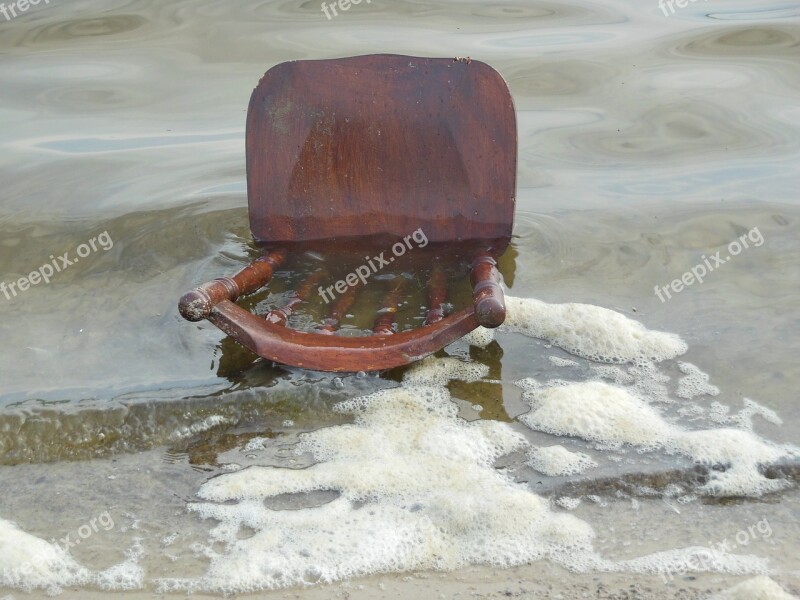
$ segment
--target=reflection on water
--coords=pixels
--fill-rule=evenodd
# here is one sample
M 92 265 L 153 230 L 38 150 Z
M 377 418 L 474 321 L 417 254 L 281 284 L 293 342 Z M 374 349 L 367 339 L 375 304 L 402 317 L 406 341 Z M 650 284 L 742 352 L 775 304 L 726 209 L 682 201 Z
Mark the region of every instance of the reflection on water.
M 176 312 L 177 299 L 193 286 L 240 269 L 259 252 L 248 231 L 245 187 L 244 119 L 250 92 L 266 69 L 282 61 L 382 52 L 479 58 L 497 68 L 508 81 L 518 112 L 520 154 L 515 238 L 500 267 L 514 296 L 598 304 L 684 338 L 691 348 L 685 359 L 700 366 L 723 392 L 714 400 L 737 409 L 746 396 L 779 413 L 783 426 L 758 420 L 757 433 L 778 443 L 800 440 L 800 411 L 797 407 L 800 255 L 798 184 L 800 177 L 800 33 L 798 8 L 773 0 L 693 2 L 666 18 L 654 0 L 461 2 L 363 1 L 329 22 L 315 1 L 189 2 L 73 0 L 39 5 L 11 21 L 0 20 L 0 179 L 0 281 L 15 281 L 105 230 L 115 242 L 112 249 L 89 256 L 10 300 L 0 294 L 0 453 L 0 474 L 0 516 L 47 540 L 56 515 L 81 525 L 81 508 L 47 505 L 47 496 L 103 489 L 95 514 L 114 504 L 166 537 L 174 524 L 167 512 L 182 510 L 209 474 L 251 465 L 299 466 L 291 450 L 299 433 L 347 420 L 331 410 L 333 402 L 398 384 L 405 368 L 374 376 L 320 374 L 269 364 L 229 341 L 209 323 L 185 323 Z M 516 334 L 502 333 L 484 350 L 459 341 L 445 353 L 487 365 L 490 373 L 478 382 L 451 381 L 448 388 L 463 418 L 511 422 L 530 409 L 512 382 L 528 376 L 544 381 L 564 377 L 564 352 Z M 566 496 L 601 495 L 614 506 L 592 521 L 599 529 L 627 521 L 619 495 L 695 482 L 699 475 L 671 460 L 619 462 L 569 481 L 528 474 L 532 489 Z M 755 226 L 766 240 L 664 304 L 653 293 Z M 688 507 L 694 525 L 679 518 L 659 549 L 686 546 L 692 526 L 712 530 L 732 514 Z M 152 577 L 167 576 L 159 562 L 171 551 L 187 560 L 187 572 L 203 572 L 188 543 L 166 551 L 155 538 L 146 542 L 143 563 Z M 385 288 L 367 285 L 345 328 L 368 329 Z M 280 302 L 296 280 L 287 271 L 245 304 L 262 311 Z M 792 534 L 789 526 L 774 547 L 756 549 L 785 571 L 798 570 L 782 547 Z M 762 507 L 771 518 L 784 520 L 797 493 L 789 490 Z M 663 518 L 657 506 L 643 502 L 633 518 L 654 522 Z M 179 524 L 202 542 L 208 528 L 188 516 Z M 420 320 L 419 299 L 401 318 L 401 328 Z M 102 543 L 113 549 L 126 547 L 131 538 L 122 532 Z M 465 282 L 454 285 L 455 304 L 467 300 Z M 583 364 L 571 372 L 580 381 L 594 376 Z M 675 414 L 683 427 L 696 426 L 692 414 Z M 159 494 L 170 499 L 162 511 L 152 507 Z M 519 467 L 525 458 L 511 454 L 506 466 Z M 108 476 L 127 482 L 121 489 L 109 485 Z M 797 480 L 791 465 L 777 475 Z M 597 547 L 613 546 L 610 534 Z

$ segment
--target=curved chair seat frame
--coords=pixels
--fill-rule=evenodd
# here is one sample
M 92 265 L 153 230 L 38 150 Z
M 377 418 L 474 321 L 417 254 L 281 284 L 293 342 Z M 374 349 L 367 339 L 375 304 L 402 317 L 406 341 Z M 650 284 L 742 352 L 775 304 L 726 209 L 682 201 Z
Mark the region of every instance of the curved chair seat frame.
M 373 55 L 339 59 L 281 63 L 267 72 L 251 96 L 247 122 L 247 161 L 249 216 L 252 234 L 267 247 L 262 256 L 233 276 L 216 279 L 184 295 L 179 304 L 180 313 L 191 322 L 206 319 L 259 356 L 283 364 L 324 371 L 372 371 L 401 366 L 435 352 L 481 325 L 496 328 L 505 319 L 505 306 L 496 260 L 508 247 L 512 229 L 516 183 L 517 136 L 514 107 L 507 86 L 496 70 L 476 60 L 422 58 L 393 55 Z M 431 243 L 469 245 L 473 303 L 448 317 L 443 308 L 447 298 L 445 276 L 435 269 L 428 286 L 428 313 L 423 327 L 392 334 L 395 307 L 378 314 L 372 336 L 355 337 L 334 335 L 343 309 L 332 308 L 332 317 L 316 332 L 302 332 L 287 327 L 288 318 L 322 276 L 313 274 L 286 305 L 260 317 L 234 304 L 238 298 L 263 288 L 296 248 L 355 238 L 395 241 L 420 228 Z M 396 286 L 386 299 L 389 305 L 398 300 L 402 287 Z

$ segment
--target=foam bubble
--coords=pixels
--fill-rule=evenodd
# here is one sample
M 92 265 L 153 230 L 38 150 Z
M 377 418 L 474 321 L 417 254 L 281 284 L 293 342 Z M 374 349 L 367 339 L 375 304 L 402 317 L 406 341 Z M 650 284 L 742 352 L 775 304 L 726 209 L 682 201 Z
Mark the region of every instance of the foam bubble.
M 578 507 L 581 503 L 581 498 L 569 497 L 565 496 L 557 499 L 556 502 L 558 506 L 567 510 L 573 510 Z
M 766 560 L 717 552 L 711 562 L 693 566 L 692 561 L 707 549 L 683 548 L 617 562 L 604 559 L 592 549 L 593 532 L 587 523 L 556 508 L 494 465 L 501 456 L 527 450 L 529 465 L 547 475 L 571 475 L 597 465 L 590 456 L 558 446 L 532 448 L 514 426 L 496 421 L 465 421 L 445 386 L 454 379 L 470 382 L 486 379 L 489 366 L 453 358 L 428 357 L 407 369 L 401 386 L 338 403 L 334 410 L 353 415 L 353 422 L 302 434 L 295 450 L 311 455 L 316 464 L 302 469 L 255 466 L 215 477 L 202 485 L 191 511 L 216 522 L 203 553 L 210 558 L 209 568 L 201 578 L 159 579 L 160 590 L 199 590 L 229 594 L 340 580 L 384 572 L 457 569 L 470 565 L 512 566 L 546 558 L 575 571 L 681 572 L 714 571 L 736 574 L 766 573 Z M 757 468 L 786 455 L 786 449 L 766 443 L 751 432 L 740 429 L 689 430 L 668 421 L 650 401 L 668 402 L 667 377 L 653 363 L 685 353 L 687 345 L 675 334 L 653 331 L 615 311 L 582 304 L 549 305 L 539 301 L 507 297 L 508 317 L 504 328 L 541 338 L 576 355 L 606 363 L 631 363 L 624 372 L 620 367 L 593 367 L 598 375 L 616 383 L 518 380 L 532 411 L 518 419 L 530 427 L 556 435 L 581 437 L 600 446 L 682 454 L 710 467 L 705 494 L 761 494 L 784 484 L 764 479 Z M 273 510 L 267 500 L 277 496 L 321 493 L 335 497 L 322 505 L 294 510 Z M 682 390 L 698 390 L 705 374 L 683 362 Z M 483 345 L 491 340 L 492 331 L 479 330 L 465 339 L 470 344 Z M 563 496 L 552 504 L 569 511 L 577 507 L 582 498 Z M 577 362 L 551 356 L 557 366 L 575 366 Z M 667 493 L 677 497 L 686 492 L 676 486 Z M 747 414 L 768 414 L 746 405 Z
M 507 316 L 503 328 L 546 340 L 573 354 L 592 360 L 608 363 L 622 363 L 646 360 L 660 361 L 683 354 L 688 348 L 685 342 L 676 334 L 648 330 L 640 323 L 612 310 L 592 305 L 574 303 L 560 304 L 548 304 L 538 300 L 506 296 Z
M 303 469 L 252 467 L 210 479 L 197 493 L 204 501 L 191 505 L 192 512 L 218 523 L 211 531 L 209 546 L 202 550 L 212 561 L 206 573 L 198 579 L 159 579 L 159 590 L 201 590 L 230 594 L 333 581 L 388 571 L 449 570 L 475 564 L 507 567 L 546 558 L 575 571 L 629 571 L 656 572 L 687 561 L 690 554 L 677 550 L 616 563 L 602 558 L 592 550 L 593 531 L 587 523 L 567 513 L 552 511 L 550 503 L 493 466 L 498 457 L 527 448 L 527 441 L 508 424 L 494 421 L 466 421 L 457 417 L 458 409 L 444 386 L 405 385 L 339 403 L 336 410 L 354 414 L 354 423 L 334 426 L 302 435 L 297 452 L 310 452 L 318 463 Z M 339 496 L 320 506 L 295 510 L 272 510 L 264 502 L 277 495 L 307 493 L 333 490 Z M 735 555 L 723 555 L 715 569 L 727 572 L 760 572 L 763 563 Z M 556 504 L 571 511 L 581 499 L 562 497 Z
M 763 575 L 759 575 L 732 587 L 711 597 L 711 600 L 797 600 L 797 596 L 793 596 L 767 576 Z
M 709 383 L 709 375 L 700 370 L 697 366 L 687 362 L 678 362 L 678 368 L 686 375 L 679 380 L 676 395 L 681 398 L 690 399 L 700 395 L 708 395 L 715 396 L 720 393 L 719 388 Z
M 591 368 L 600 378 L 609 380 L 618 384 L 629 384 L 634 382 L 634 378 L 632 374 L 627 373 L 618 367 L 608 366 L 602 365 L 604 366 L 592 366 Z
M 51 594 L 59 593 L 63 587 L 94 585 L 105 589 L 126 590 L 141 588 L 143 580 L 143 571 L 136 563 L 137 556 L 131 552 L 127 561 L 103 571 L 93 571 L 79 564 L 61 547 L 25 532 L 11 522 L 0 519 L 0 587 L 16 588 L 28 591 L 35 589 L 45 589 Z
M 782 420 L 776 412 L 748 398 L 743 399 L 744 408 L 734 415 L 729 415 L 730 407 L 721 404 L 717 402 L 712 403 L 709 412 L 709 417 L 715 422 L 725 424 L 732 424 L 743 429 L 752 430 L 753 426 L 753 416 L 760 416 L 765 420 L 773 424 L 778 425 L 782 425 Z
M 713 596 L 711 600 L 797 600 L 797 597 L 788 593 L 778 584 L 767 576 L 762 575 L 747 580 L 731 588 Z
M 601 382 L 592 381 L 545 388 L 524 393 L 524 397 L 532 404 L 533 410 L 518 419 L 533 429 L 557 435 L 575 436 L 610 446 L 633 445 L 644 448 L 655 448 L 661 446 L 674 435 L 674 428 L 663 419 L 660 413 L 624 389 Z
M 580 452 L 572 452 L 560 445 L 547 447 L 532 448 L 528 454 L 527 464 L 532 468 L 545 475 L 552 476 L 565 476 L 581 473 L 588 469 L 596 467 L 597 463 L 589 456 Z
M 561 367 L 574 366 L 578 366 L 578 363 L 576 361 L 555 356 L 549 356 L 548 358 L 553 365 Z
M 768 572 L 768 563 L 765 559 L 752 555 L 736 555 L 705 547 L 696 546 L 686 548 L 669 550 L 619 562 L 614 566 L 620 571 L 646 573 L 660 573 L 666 582 L 681 576 L 689 572 L 722 572 L 734 575 L 739 575 Z
M 489 368 L 486 364 L 462 361 L 451 357 L 438 358 L 431 356 L 413 364 L 405 373 L 403 379 L 404 384 L 411 385 L 433 385 L 442 386 L 455 379 L 467 382 L 477 381 L 489 374 Z
M 494 340 L 495 332 L 494 330 L 479 326 L 479 327 L 465 335 L 462 339 L 466 341 L 469 345 L 485 348 Z
M 547 557 L 577 569 L 598 562 L 591 550 L 592 528 L 568 514 L 552 512 L 549 503 L 492 466 L 498 457 L 526 446 L 524 438 L 505 423 L 490 421 L 467 422 L 457 417 L 457 408 L 444 387 L 406 385 L 340 403 L 337 410 L 354 413 L 355 423 L 326 428 L 303 435 L 298 452 L 311 452 L 318 463 L 305 469 L 254 467 L 215 477 L 202 486 L 198 495 L 205 501 L 191 506 L 201 517 L 219 520 L 210 540 L 224 543 L 227 549 L 223 554 L 208 547 L 212 565 L 200 580 L 162 579 L 161 589 L 203 589 L 226 594 L 340 580 L 371 573 L 425 569 L 453 569 L 476 563 L 504 567 Z M 340 493 L 335 500 L 311 509 L 278 511 L 267 509 L 263 500 L 280 494 L 309 492 L 328 489 Z M 241 540 L 239 531 L 250 527 L 256 534 Z
M 784 488 L 788 485 L 787 481 L 766 479 L 758 470 L 759 465 L 771 464 L 784 457 L 792 456 L 792 450 L 767 443 L 750 431 L 726 428 L 690 431 L 666 421 L 659 411 L 625 389 L 602 382 L 591 381 L 525 391 L 523 397 L 532 405 L 532 410 L 518 419 L 533 429 L 553 434 L 574 436 L 609 447 L 634 446 L 641 451 L 662 449 L 669 453 L 678 453 L 690 457 L 697 463 L 715 468 L 709 470 L 710 481 L 700 490 L 705 494 L 723 496 L 754 496 Z

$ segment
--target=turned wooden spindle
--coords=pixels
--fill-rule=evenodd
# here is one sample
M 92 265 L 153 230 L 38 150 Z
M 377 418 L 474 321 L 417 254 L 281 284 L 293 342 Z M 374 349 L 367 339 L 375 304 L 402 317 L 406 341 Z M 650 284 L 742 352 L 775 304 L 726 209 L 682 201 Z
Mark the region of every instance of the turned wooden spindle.
M 427 285 L 427 298 L 428 308 L 424 324 L 429 325 L 437 322 L 443 319 L 445 315 L 445 310 L 444 306 L 447 301 L 448 296 L 447 283 L 447 277 L 444 271 L 440 265 L 436 264 L 433 268 L 430 278 Z
M 397 310 L 403 294 L 406 287 L 407 281 L 404 276 L 398 276 L 394 280 L 389 291 L 383 300 L 373 326 L 373 333 L 378 334 L 394 334 Z
M 293 296 L 282 306 L 268 312 L 264 317 L 268 321 L 277 325 L 286 326 L 288 319 L 294 312 L 297 306 L 303 302 L 309 297 L 316 286 L 327 277 L 327 273 L 323 270 L 319 270 L 307 277 L 293 293 Z
M 185 294 L 179 302 L 179 312 L 185 319 L 195 322 L 207 318 L 216 305 L 225 300 L 235 301 L 241 296 L 252 293 L 265 285 L 272 278 L 273 272 L 285 262 L 287 253 L 285 249 L 278 249 L 266 254 L 245 267 L 231 277 L 223 277 L 204 284 Z
M 474 258 L 471 265 L 470 279 L 473 289 L 473 301 L 475 308 L 475 314 L 480 325 L 490 328 L 498 327 L 505 319 L 506 311 L 503 291 L 499 284 L 500 280 L 500 275 L 496 265 L 496 260 L 488 254 L 481 254 Z
M 345 292 L 336 299 L 326 318 L 324 319 L 322 323 L 317 329 L 318 333 L 327 334 L 332 334 L 339 329 L 342 320 L 349 309 L 355 301 L 356 293 L 356 288 L 348 286 Z

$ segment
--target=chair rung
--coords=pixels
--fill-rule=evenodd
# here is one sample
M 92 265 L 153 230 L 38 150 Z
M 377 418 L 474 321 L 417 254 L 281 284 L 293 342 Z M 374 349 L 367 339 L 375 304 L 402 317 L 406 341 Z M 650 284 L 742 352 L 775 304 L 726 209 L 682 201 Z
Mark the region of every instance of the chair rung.
M 320 333 L 327 333 L 332 334 L 339 329 L 342 319 L 354 302 L 356 295 L 356 287 L 348 287 L 346 291 L 336 299 L 327 316 L 316 330 Z
M 424 325 L 429 325 L 437 322 L 441 320 L 445 317 L 445 310 L 444 306 L 448 301 L 447 278 L 445 272 L 439 265 L 434 265 L 427 288 L 428 309 Z
M 294 295 L 281 306 L 268 312 L 264 317 L 268 321 L 277 325 L 286 326 L 288 319 L 294 312 L 297 306 L 306 300 L 318 283 L 328 276 L 324 270 L 320 270 L 313 273 L 302 282 L 298 288 L 294 291 Z
M 406 286 L 407 281 L 404 277 L 398 276 L 393 280 L 391 288 L 384 298 L 373 326 L 373 333 L 378 334 L 391 334 L 395 333 L 395 327 L 397 310 Z

